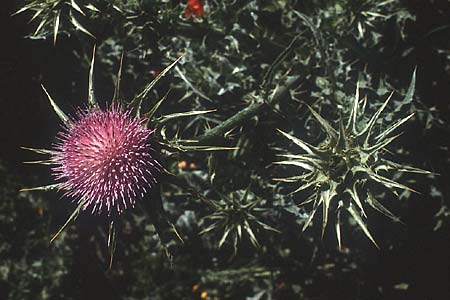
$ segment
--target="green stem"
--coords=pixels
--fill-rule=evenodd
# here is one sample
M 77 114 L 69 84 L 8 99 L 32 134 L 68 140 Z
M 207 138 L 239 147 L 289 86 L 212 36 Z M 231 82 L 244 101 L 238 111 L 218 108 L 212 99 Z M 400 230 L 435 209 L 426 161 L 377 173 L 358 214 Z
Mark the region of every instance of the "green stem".
M 210 141 L 223 136 L 227 132 L 237 126 L 241 124 L 246 120 L 258 114 L 264 107 L 266 103 L 262 102 L 252 104 L 247 107 L 221 123 L 215 127 L 209 130 L 204 134 L 196 138 L 200 143 L 210 142 Z M 301 76 L 291 76 L 288 80 L 285 86 L 281 87 L 276 93 L 273 97 L 271 97 L 267 104 L 271 105 L 271 106 L 277 103 L 282 99 L 287 96 L 290 90 L 295 87 L 299 80 Z

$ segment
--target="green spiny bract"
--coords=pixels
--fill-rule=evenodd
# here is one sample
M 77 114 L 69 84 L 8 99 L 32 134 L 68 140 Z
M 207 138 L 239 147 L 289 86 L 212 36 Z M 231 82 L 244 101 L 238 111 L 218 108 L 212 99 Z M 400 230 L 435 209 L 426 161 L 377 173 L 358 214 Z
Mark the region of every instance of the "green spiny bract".
M 322 205 L 322 238 L 325 231 L 331 210 L 336 210 L 336 223 L 335 227 L 339 248 L 341 248 L 341 211 L 346 210 L 371 241 L 378 247 L 374 239 L 367 228 L 364 221 L 367 217 L 364 207 L 368 206 L 385 215 L 395 221 L 400 221 L 373 196 L 377 193 L 371 189 L 374 183 L 383 186 L 397 195 L 397 190 L 415 191 L 410 188 L 387 177 L 383 174 L 390 171 L 428 174 L 430 172 L 396 163 L 386 159 L 383 155 L 388 145 L 400 135 L 391 135 L 395 130 L 415 114 L 411 114 L 398 120 L 383 129 L 377 122 L 392 97 L 392 93 L 381 106 L 370 118 L 366 118 L 364 113 L 367 99 L 360 100 L 358 84 L 352 106 L 346 122 L 342 116 L 339 121 L 339 128 L 336 129 L 313 109 L 309 108 L 315 118 L 326 133 L 327 137 L 320 145 L 316 146 L 311 145 L 289 134 L 278 130 L 286 137 L 302 149 L 306 154 L 281 154 L 286 159 L 275 164 L 295 166 L 306 170 L 301 175 L 284 178 L 277 178 L 276 180 L 301 184 L 292 194 L 312 188 L 312 191 L 302 205 L 308 204 L 313 206 L 303 227 L 303 231 L 310 225 L 318 209 Z M 405 100 L 412 98 L 415 81 L 414 73 Z
M 279 231 L 260 221 L 261 215 L 266 209 L 260 207 L 261 199 L 248 190 L 239 190 L 231 193 L 227 196 L 223 195 L 221 201 L 210 201 L 215 211 L 203 219 L 210 220 L 213 222 L 199 234 L 203 234 L 215 230 L 224 230 L 218 245 L 220 249 L 226 241 L 230 240 L 233 246 L 234 254 L 236 254 L 238 244 L 242 238 L 243 232 L 247 234 L 252 244 L 255 248 L 259 248 L 260 246 L 254 231 L 267 230 L 278 232 Z

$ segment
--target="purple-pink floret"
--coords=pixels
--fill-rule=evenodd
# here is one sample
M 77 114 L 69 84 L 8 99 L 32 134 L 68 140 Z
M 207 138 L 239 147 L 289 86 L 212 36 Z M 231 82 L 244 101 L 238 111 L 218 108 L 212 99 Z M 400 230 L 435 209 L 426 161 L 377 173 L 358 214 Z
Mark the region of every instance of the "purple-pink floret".
M 105 111 L 99 109 L 78 112 L 76 119 L 71 119 L 64 130 L 58 134 L 59 139 L 54 150 L 53 161 L 57 166 L 53 168 L 55 178 L 61 183 L 60 187 L 67 195 L 77 199 L 79 203 L 84 202 L 83 209 L 89 208 L 94 212 L 100 213 L 106 210 L 110 215 L 114 210 L 119 214 L 129 207 L 134 207 L 136 200 L 142 198 L 156 183 L 156 177 L 162 166 L 150 155 L 153 151 L 149 141 L 155 131 L 145 127 L 145 119 L 133 118 L 129 112 L 123 112 L 119 106 L 113 106 Z

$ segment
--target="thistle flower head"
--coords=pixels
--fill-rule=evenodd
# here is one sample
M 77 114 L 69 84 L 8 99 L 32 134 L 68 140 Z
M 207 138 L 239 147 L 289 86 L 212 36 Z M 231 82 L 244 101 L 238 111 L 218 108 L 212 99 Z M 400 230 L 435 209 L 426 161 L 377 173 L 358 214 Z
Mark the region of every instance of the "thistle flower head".
M 336 209 L 336 234 L 339 246 L 341 247 L 340 225 L 341 221 L 341 211 L 346 210 L 371 241 L 377 245 L 374 239 L 367 228 L 364 221 L 367 217 L 364 207 L 368 206 L 385 215 L 395 221 L 400 221 L 375 198 L 376 191 L 370 187 L 374 184 L 382 186 L 396 194 L 398 190 L 414 191 L 414 190 L 385 176 L 392 172 L 403 172 L 429 174 L 427 171 L 393 162 L 385 158 L 386 147 L 394 141 L 399 135 L 391 135 L 395 130 L 411 118 L 413 114 L 398 120 L 389 126 L 383 128 L 377 124 L 381 114 L 386 107 L 392 95 L 385 101 L 373 115 L 368 118 L 364 111 L 366 106 L 366 100 L 360 101 L 358 86 L 348 119 L 345 126 L 343 118 L 340 119 L 339 128 L 336 128 L 310 107 L 310 111 L 326 133 L 327 137 L 320 145 L 314 146 L 287 133 L 279 131 L 287 138 L 301 148 L 304 153 L 300 154 L 284 154 L 280 156 L 288 159 L 276 163 L 298 167 L 304 170 L 301 174 L 286 178 L 278 178 L 279 181 L 299 183 L 300 185 L 293 193 L 310 190 L 309 196 L 303 204 L 312 204 L 312 210 L 304 225 L 303 231 L 309 226 L 320 207 L 322 207 L 322 237 L 328 223 L 329 211 Z M 404 103 L 412 99 L 415 79 L 414 72 Z
M 105 210 L 109 213 L 115 211 L 119 214 L 125 209 L 135 206 L 135 200 L 144 196 L 156 183 L 156 176 L 161 167 L 151 154 L 152 148 L 150 144 L 150 139 L 154 131 L 146 128 L 144 124 L 145 120 L 133 118 L 129 112 L 122 111 L 120 107 L 114 106 L 104 111 L 97 108 L 90 111 L 79 111 L 76 118 L 68 120 L 64 130 L 58 134 L 59 139 L 54 148 L 52 160 L 56 166 L 52 168 L 54 177 L 60 182 L 60 188 L 68 195 L 83 203 L 83 209 L 91 208 L 93 212 L 100 213 Z

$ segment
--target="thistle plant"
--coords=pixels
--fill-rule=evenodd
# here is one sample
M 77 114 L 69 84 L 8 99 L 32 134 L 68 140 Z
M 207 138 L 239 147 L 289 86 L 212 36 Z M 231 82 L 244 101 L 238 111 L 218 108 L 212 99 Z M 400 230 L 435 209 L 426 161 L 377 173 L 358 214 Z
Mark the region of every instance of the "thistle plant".
M 54 177 L 61 183 L 59 188 L 64 191 L 66 195 L 84 203 L 83 209 L 92 208 L 92 212 L 101 212 L 106 209 L 110 215 L 112 210 L 119 214 L 129 207 L 134 207 L 136 199 L 143 198 L 146 193 L 155 186 L 157 175 L 162 167 L 152 154 L 153 150 L 150 143 L 154 130 L 145 128 L 144 124 L 146 120 L 133 118 L 130 111 L 124 111 L 119 105 L 114 105 L 105 111 L 96 108 L 89 111 L 80 111 L 76 120 L 70 118 L 65 125 L 64 131 L 59 133 L 59 142 L 55 145 L 51 160 L 56 166 L 52 168 Z
M 279 231 L 266 224 L 261 221 L 261 213 L 267 210 L 259 206 L 262 200 L 255 195 L 248 188 L 245 190 L 239 190 L 231 193 L 227 196 L 223 194 L 220 201 L 208 201 L 214 209 L 213 213 L 205 217 L 204 221 L 211 221 L 212 223 L 199 233 L 204 234 L 213 231 L 223 231 L 222 235 L 218 243 L 219 249 L 228 241 L 233 245 L 234 256 L 237 252 L 238 244 L 242 240 L 243 234 L 247 235 L 250 241 L 255 248 L 259 248 L 260 244 L 256 236 L 255 232 L 262 230 L 267 230 L 277 232 Z
M 61 28 L 61 15 L 66 15 L 67 13 L 69 17 L 68 19 L 70 23 L 74 28 L 91 37 L 94 38 L 96 37 L 82 25 L 78 19 L 84 17 L 88 14 L 97 14 L 101 11 L 92 3 L 90 3 L 83 5 L 74 0 L 48 0 L 42 1 L 31 1 L 16 12 L 14 15 L 29 11 L 33 13 L 33 15 L 30 21 L 39 20 L 39 23 L 36 29 L 32 35 L 33 37 L 37 37 L 46 32 L 50 32 L 53 27 L 53 41 L 56 45 L 57 36 Z
M 350 113 L 344 126 L 344 118 L 340 117 L 338 129 L 334 128 L 331 123 L 322 118 L 315 110 L 309 107 L 312 114 L 326 134 L 326 139 L 316 147 L 279 129 L 280 133 L 306 152 L 302 154 L 281 154 L 286 159 L 275 163 L 282 165 L 298 167 L 304 170 L 303 174 L 284 178 L 278 178 L 279 181 L 301 184 L 292 193 L 310 190 L 309 196 L 301 205 L 311 205 L 312 209 L 303 226 L 303 231 L 310 225 L 320 207 L 322 207 L 322 238 L 328 223 L 330 211 L 336 210 L 336 220 L 335 229 L 339 248 L 341 248 L 341 213 L 346 210 L 368 238 L 378 247 L 377 243 L 369 231 L 365 223 L 367 206 L 372 208 L 395 221 L 399 221 L 374 195 L 378 194 L 373 188 L 373 183 L 383 186 L 398 196 L 397 190 L 415 191 L 409 187 L 386 177 L 385 172 L 403 172 L 427 174 L 430 172 L 396 163 L 385 158 L 386 147 L 394 141 L 399 135 L 392 135 L 394 131 L 412 117 L 413 113 L 385 127 L 378 124 L 380 116 L 392 97 L 392 93 L 387 99 L 370 118 L 366 118 L 365 113 L 367 99 L 360 100 L 358 84 Z M 404 100 L 408 102 L 412 99 L 415 82 L 415 72 Z
M 158 234 L 164 242 L 165 231 L 168 229 L 181 239 L 171 222 L 165 217 L 160 197 L 149 199 L 151 190 L 156 187 L 160 173 L 169 174 L 155 157 L 175 151 L 203 151 L 226 150 L 230 148 L 198 145 L 193 141 L 180 139 L 176 136 L 170 140 L 165 134 L 164 125 L 170 120 L 204 114 L 211 111 L 191 111 L 174 113 L 154 118 L 155 113 L 165 99 L 167 95 L 160 100 L 148 111 L 144 112 L 142 106 L 144 100 L 156 83 L 180 60 L 181 56 L 159 74 L 133 99 L 127 102 L 119 100 L 122 63 L 119 68 L 112 101 L 103 110 L 95 99 L 93 74 L 95 51 L 95 47 L 89 73 L 88 102 L 86 108 L 78 108 L 76 116 L 69 117 L 61 110 L 46 89 L 42 86 L 51 105 L 63 124 L 63 128 L 57 136 L 58 140 L 52 150 L 29 148 L 23 148 L 39 154 L 48 155 L 50 159 L 28 162 L 49 165 L 58 183 L 22 190 L 59 190 L 79 204 L 51 241 L 55 239 L 78 214 L 89 209 L 93 213 L 106 214 L 110 221 L 108 242 L 111 252 L 111 263 L 115 245 L 115 219 L 126 210 L 134 207 L 138 200 L 149 200 L 152 209 L 149 213 Z M 152 145 L 157 142 L 166 152 L 155 153 Z M 159 132 L 159 138 L 155 137 Z

